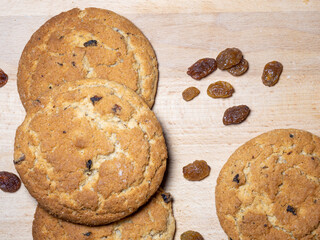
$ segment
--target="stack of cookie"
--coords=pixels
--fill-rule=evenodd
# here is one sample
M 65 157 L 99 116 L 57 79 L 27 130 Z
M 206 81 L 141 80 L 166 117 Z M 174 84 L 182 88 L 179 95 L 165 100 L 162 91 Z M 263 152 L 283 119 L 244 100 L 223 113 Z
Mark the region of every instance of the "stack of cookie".
M 35 216 L 33 231 L 33 239 L 173 239 L 175 224 L 169 195 L 159 189 L 166 168 L 167 150 L 161 127 L 155 115 L 150 109 L 154 102 L 158 78 L 157 61 L 151 45 L 139 29 L 126 19 L 110 11 L 93 8 L 83 10 L 75 9 L 59 14 L 48 21 L 33 35 L 23 51 L 19 65 L 18 78 L 18 90 L 27 114 L 25 120 L 17 130 L 15 143 L 14 162 L 21 179 L 30 193 L 39 203 Z

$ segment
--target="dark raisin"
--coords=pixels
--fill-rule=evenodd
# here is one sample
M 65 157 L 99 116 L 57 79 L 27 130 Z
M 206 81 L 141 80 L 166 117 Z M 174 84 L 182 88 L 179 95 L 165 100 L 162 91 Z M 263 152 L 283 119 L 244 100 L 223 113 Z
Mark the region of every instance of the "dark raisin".
M 262 80 L 263 84 L 270 87 L 275 85 L 278 82 L 283 69 L 283 65 L 280 62 L 274 61 L 267 63 L 264 68 L 262 76 Z
M 220 52 L 216 59 L 217 61 L 217 66 L 219 69 L 224 70 L 228 69 L 238 64 L 239 64 L 243 57 L 243 56 L 242 52 L 239 49 L 235 48 L 228 48 L 221 52 Z
M 168 203 L 172 201 L 172 198 L 170 193 L 162 193 L 161 195 L 165 203 Z
M 233 182 L 235 182 L 239 184 L 240 180 L 239 179 L 239 174 L 236 174 L 233 179 Z
M 21 182 L 18 176 L 12 173 L 4 171 L 1 171 L 0 174 L 0 189 L 5 192 L 9 192 L 12 193 L 18 191 L 21 185 Z
M 292 151 L 291 151 L 287 153 L 287 155 L 291 155 L 292 153 Z
M 95 95 L 95 96 L 90 98 L 91 101 L 94 106 L 95 104 L 95 102 L 99 101 L 103 98 L 101 97 L 99 97 Z
M 59 66 L 63 66 L 63 63 L 56 62 Z
M 228 71 L 228 72 L 234 76 L 240 76 L 244 74 L 248 70 L 249 66 L 248 61 L 246 59 L 242 58 L 242 60 L 236 65 L 226 70 Z
M 93 162 L 92 164 L 92 160 L 88 160 L 86 163 L 86 166 L 90 172 Z
M 227 109 L 224 114 L 223 119 L 223 123 L 224 125 L 239 124 L 243 122 L 248 116 L 250 112 L 250 108 L 248 106 L 244 105 L 238 105 L 240 106 L 235 106 Z
M 190 101 L 200 94 L 199 88 L 198 90 L 196 87 L 190 87 L 186 89 L 182 92 L 182 96 L 185 101 Z
M 86 232 L 88 233 L 83 233 L 84 236 L 89 236 L 93 233 L 90 232 Z
M 296 215 L 296 209 L 289 205 L 288 205 L 286 210 L 288 211 L 286 212 L 290 212 L 294 215 Z
M 17 160 L 13 160 L 14 164 L 19 164 L 23 161 L 25 160 L 25 156 L 23 153 Z
M 65 37 L 63 35 L 59 37 L 59 39 L 63 39 Z
M 313 157 L 310 158 L 313 160 L 315 160 L 315 158 Z
M 83 47 L 93 46 L 97 46 L 97 41 L 95 40 L 90 40 L 88 41 L 83 44 L 85 46 Z
M 208 176 L 209 176 L 210 172 L 210 167 L 205 160 L 197 160 L 183 167 L 183 177 L 190 181 L 198 181 L 202 180 Z
M 204 58 L 199 60 L 190 67 L 188 69 L 187 74 L 190 76 L 194 79 L 199 80 L 205 77 L 217 69 L 217 65 L 215 59 L 211 58 Z
M 292 134 L 289 135 L 291 139 L 292 138 L 295 136 Z
M 0 70 L 0 87 L 3 87 L 8 81 L 8 76 L 1 68 Z
M 71 62 L 74 67 L 76 66 L 76 65 L 74 61 Z
M 63 131 L 63 134 L 66 134 L 66 131 Z
M 122 109 L 121 106 L 120 106 L 116 104 L 115 104 L 112 109 L 113 112 L 115 113 L 119 113 L 121 110 Z
M 189 230 L 190 231 L 187 231 L 181 234 L 180 239 L 183 240 L 204 240 L 203 236 L 198 232 Z
M 209 96 L 213 98 L 226 98 L 231 97 L 234 92 L 234 88 L 233 87 L 230 83 L 223 81 L 217 81 L 217 82 L 210 84 L 207 90 L 208 97 Z
M 265 224 L 264 223 L 264 227 L 267 227 L 269 225 Z

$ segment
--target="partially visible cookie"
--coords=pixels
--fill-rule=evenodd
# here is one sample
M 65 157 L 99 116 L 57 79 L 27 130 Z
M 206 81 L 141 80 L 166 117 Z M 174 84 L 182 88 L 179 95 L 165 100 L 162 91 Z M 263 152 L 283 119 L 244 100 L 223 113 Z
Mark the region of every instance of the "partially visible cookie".
M 320 138 L 308 132 L 294 129 L 280 129 L 265 133 L 251 140 L 240 147 L 233 153 L 222 169 L 217 180 L 216 193 L 216 208 L 221 226 L 229 237 L 234 240 L 272 240 L 295 239 L 303 240 L 320 239 Z
M 132 215 L 120 221 L 104 226 L 92 227 L 70 223 L 54 217 L 49 214 L 39 206 L 37 207 L 33 223 L 33 240 L 86 240 L 88 239 L 93 240 L 107 239 L 114 240 L 136 240 L 141 239 L 150 240 L 154 239 L 165 240 L 172 240 L 175 232 L 175 221 L 172 209 L 172 203 L 164 200 L 162 194 L 166 194 L 162 191 L 158 191 L 156 195 L 144 206 Z
M 101 78 L 121 83 L 132 89 L 143 98 L 150 108 L 153 105 L 158 82 L 158 65 L 154 51 L 149 41 L 137 27 L 127 19 L 111 11 L 95 8 L 89 8 L 82 10 L 76 8 L 53 17 L 49 20 L 34 33 L 24 49 L 19 64 L 17 81 L 19 94 L 22 102 L 27 111 L 32 108 L 35 100 L 45 91 L 50 91 L 65 82 L 81 79 Z
M 157 190 L 162 180 L 166 168 L 167 150 L 161 127 L 154 114 L 140 97 L 130 89 L 118 83 L 104 80 L 94 79 L 89 81 L 84 80 L 66 83 L 55 89 L 49 94 L 38 98 L 38 105 L 28 112 L 24 121 L 16 132 L 14 160 L 15 166 L 23 182 L 30 193 L 46 211 L 65 220 L 86 225 L 101 225 L 116 221 L 134 212 L 150 198 Z

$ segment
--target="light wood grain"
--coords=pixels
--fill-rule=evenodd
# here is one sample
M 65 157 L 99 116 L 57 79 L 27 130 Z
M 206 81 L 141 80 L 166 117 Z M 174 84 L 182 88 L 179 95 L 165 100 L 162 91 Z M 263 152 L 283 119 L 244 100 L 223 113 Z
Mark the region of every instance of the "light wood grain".
M 232 152 L 243 143 L 260 133 L 277 128 L 296 128 L 308 130 L 320 136 L 320 79 L 319 75 L 320 57 L 320 1 L 311 0 L 229 1 L 222 0 L 210 1 L 157 1 L 153 0 L 123 1 L 67 1 L 58 0 L 18 1 L 2 0 L 0 6 L 0 67 L 9 74 L 10 79 L 7 85 L 0 89 L 0 170 L 15 171 L 12 161 L 14 138 L 16 128 L 23 120 L 25 114 L 18 97 L 16 86 L 16 75 L 19 58 L 24 46 L 34 31 L 50 17 L 62 11 L 75 7 L 95 6 L 109 9 L 124 15 L 135 23 L 152 42 L 158 57 L 160 69 L 160 81 L 154 110 L 163 127 L 168 145 L 170 158 L 167 175 L 164 184 L 165 189 L 171 192 L 174 197 L 174 212 L 177 222 L 177 231 L 175 239 L 179 239 L 182 232 L 191 229 L 201 232 L 206 239 L 227 239 L 219 224 L 215 211 L 214 190 L 219 171 Z M 23 186 L 17 193 L 11 194 L 0 192 L 0 239 L 11 240 L 32 239 L 31 226 L 36 203 Z M 239 47 L 251 65 L 247 74 L 237 78 L 219 70 L 201 81 L 195 81 L 186 75 L 186 69 L 198 59 L 207 56 L 214 57 L 222 50 L 228 47 Z M 200 182 L 187 182 L 182 175 L 182 167 L 196 159 L 205 159 L 212 168 L 210 177 Z M 246 122 L 237 126 L 223 126 L 222 117 L 224 110 L 232 105 L 246 104 L 253 110 Z M 284 64 L 284 69 L 279 83 L 274 87 L 269 88 L 262 85 L 260 77 L 265 63 L 276 59 Z M 232 98 L 222 100 L 209 98 L 206 94 L 207 85 L 218 80 L 226 80 L 234 86 L 236 91 Z M 196 86 L 201 90 L 201 94 L 191 102 L 182 101 L 181 92 L 189 86 Z

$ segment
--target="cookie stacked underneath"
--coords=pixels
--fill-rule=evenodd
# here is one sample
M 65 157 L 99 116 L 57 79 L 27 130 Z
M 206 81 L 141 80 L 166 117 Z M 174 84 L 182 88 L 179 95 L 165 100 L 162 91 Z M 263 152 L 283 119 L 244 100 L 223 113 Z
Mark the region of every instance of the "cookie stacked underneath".
M 160 193 L 152 197 L 159 188 L 166 168 L 167 150 L 161 127 L 155 115 L 149 108 L 153 104 L 157 80 L 157 66 L 154 53 L 150 44 L 142 34 L 131 22 L 109 11 L 98 9 L 90 9 L 82 10 L 74 9 L 51 19 L 34 34 L 23 52 L 19 67 L 18 82 L 19 93 L 27 112 L 25 120 L 17 130 L 15 143 L 14 162 L 21 179 L 30 193 L 40 203 L 35 218 L 33 230 L 35 239 L 173 239 L 175 225 L 171 205 L 166 194 Z M 76 224 L 92 226 L 111 224 L 101 227 L 87 227 Z M 49 227 L 58 223 L 60 227 Z M 135 215 L 129 216 L 140 209 Z

